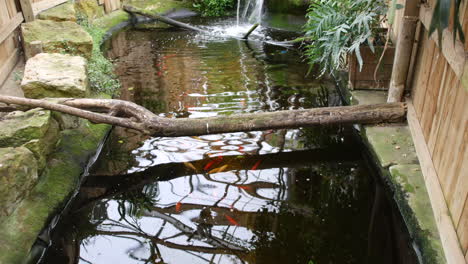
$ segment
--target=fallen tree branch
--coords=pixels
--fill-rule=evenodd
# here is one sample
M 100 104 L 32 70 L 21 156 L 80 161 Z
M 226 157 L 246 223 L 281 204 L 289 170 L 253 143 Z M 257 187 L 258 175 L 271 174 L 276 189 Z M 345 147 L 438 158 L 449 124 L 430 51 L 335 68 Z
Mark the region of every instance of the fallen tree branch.
M 253 25 L 250 29 L 242 38 L 243 40 L 247 40 L 248 38 L 259 25 L 259 23 L 257 23 Z
M 180 22 L 164 16 L 153 13 L 137 8 L 128 5 L 124 5 L 123 8 L 126 11 L 132 14 L 136 14 L 144 16 L 153 19 L 155 19 L 168 24 L 174 26 L 190 30 L 206 33 L 208 33 L 208 32 L 204 30 L 190 25 L 185 23 Z
M 405 119 L 406 107 L 404 103 L 390 103 L 384 104 L 330 107 L 296 110 L 242 114 L 229 116 L 219 116 L 195 119 L 187 118 L 176 119 L 161 117 L 134 103 L 122 100 L 108 99 L 79 99 L 67 98 L 45 99 L 31 99 L 9 96 L 0 96 L 0 102 L 11 104 L 42 108 L 76 116 L 98 123 L 108 124 L 137 130 L 149 135 L 170 137 L 183 136 L 194 136 L 245 131 L 254 131 L 274 129 L 284 129 L 322 125 L 347 124 L 372 124 L 388 122 L 399 122 Z

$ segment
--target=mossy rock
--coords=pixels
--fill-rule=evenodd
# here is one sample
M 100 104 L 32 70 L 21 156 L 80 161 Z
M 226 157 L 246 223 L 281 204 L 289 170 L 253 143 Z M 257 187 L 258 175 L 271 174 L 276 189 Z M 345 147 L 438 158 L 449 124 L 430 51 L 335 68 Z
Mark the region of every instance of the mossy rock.
M 30 98 L 61 97 L 87 97 L 89 94 L 88 79 L 86 69 L 87 60 L 82 57 L 55 53 L 40 53 L 27 61 L 25 66 L 24 75 L 21 83 L 21 87 L 24 93 L 25 97 Z
M 75 8 L 73 3 L 69 2 L 65 3 L 49 9 L 45 11 L 40 13 L 37 18 L 44 20 L 61 21 L 70 21 L 75 22 L 77 21 Z
M 0 238 L 0 264 L 21 263 L 25 263 L 28 258 L 28 254 L 37 237 L 52 215 L 62 208 L 65 202 L 77 187 L 81 175 L 88 160 L 95 152 L 108 130 L 110 126 L 104 125 L 93 125 L 87 121 L 83 121 L 78 129 L 65 130 L 61 132 L 61 138 L 60 143 L 53 154 L 48 161 L 47 168 L 42 174 L 38 182 L 31 191 L 29 196 L 24 199 L 10 216 L 0 223 L 0 231 L 2 235 Z
M 80 18 L 85 19 L 89 22 L 91 22 L 97 19 L 103 17 L 105 14 L 104 7 L 99 5 L 97 1 L 95 0 L 81 0 L 79 1 L 75 1 L 75 8 L 78 13 L 78 14 L 83 17 Z
M 136 8 L 141 9 L 145 11 L 150 13 L 161 14 L 165 15 L 173 12 L 179 9 L 189 9 L 193 8 L 193 2 L 186 0 L 179 1 L 173 0 L 128 0 L 124 2 L 125 5 L 129 5 Z
M 21 29 L 22 27 L 23 44 L 26 58 L 28 59 L 39 53 L 64 53 L 82 56 L 86 58 L 90 58 L 93 46 L 93 41 L 90 35 L 80 26 L 76 22 L 66 21 L 60 22 L 48 20 L 37 20 L 22 24 Z
M 376 158 L 382 168 L 387 168 L 393 165 L 401 164 L 417 164 L 419 163 L 409 129 L 406 125 L 394 125 L 390 126 L 364 126 L 364 136 L 369 145 L 371 152 Z
M 32 152 L 23 146 L 18 148 L 0 148 L 0 208 L 0 223 L 5 220 L 3 219 L 12 213 L 18 204 L 30 191 L 37 181 L 38 177 L 38 165 Z
M 0 147 L 18 147 L 23 146 L 31 150 L 38 162 L 39 171 L 43 169 L 45 165 L 46 158 L 53 150 L 58 140 L 58 136 L 59 128 L 57 122 L 52 117 L 50 111 L 39 109 L 33 109 L 26 112 L 17 111 L 9 113 L 0 120 Z
M 106 32 L 110 31 L 114 28 L 130 20 L 131 17 L 130 14 L 122 10 L 117 10 L 101 18 L 94 20 L 93 25 Z
M 423 175 L 419 163 L 412 165 L 397 165 L 389 167 L 389 174 L 394 188 L 394 197 L 401 212 L 409 231 L 419 250 L 424 263 L 433 264 L 441 264 L 446 263 L 444 252 L 430 201 L 429 194 L 427 191 Z

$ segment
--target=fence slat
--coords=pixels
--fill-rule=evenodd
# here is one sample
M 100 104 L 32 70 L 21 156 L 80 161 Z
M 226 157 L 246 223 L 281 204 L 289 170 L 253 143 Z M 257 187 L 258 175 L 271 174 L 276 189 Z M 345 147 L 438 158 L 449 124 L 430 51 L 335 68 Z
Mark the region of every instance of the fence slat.
M 24 17 L 25 21 L 28 22 L 33 21 L 35 16 L 34 13 L 32 5 L 32 0 L 19 0 L 21 5 L 21 7 Z
M 0 43 L 2 43 L 6 38 L 10 36 L 10 35 L 24 20 L 22 13 L 17 13 L 9 23 L 4 26 L 0 28 Z
M 15 49 L 11 54 L 10 56 L 2 66 L 1 65 L 0 72 L 0 86 L 2 85 L 7 78 L 10 73 L 15 66 L 18 61 L 19 57 L 19 50 L 17 49 Z

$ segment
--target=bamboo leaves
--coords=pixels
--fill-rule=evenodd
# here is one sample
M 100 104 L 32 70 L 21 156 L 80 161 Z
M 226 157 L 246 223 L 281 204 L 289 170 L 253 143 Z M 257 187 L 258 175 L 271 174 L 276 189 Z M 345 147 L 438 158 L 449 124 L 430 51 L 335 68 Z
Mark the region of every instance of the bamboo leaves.
M 442 33 L 449 25 L 449 21 L 451 14 L 451 10 L 452 2 L 454 5 L 453 26 L 453 39 L 455 42 L 457 35 L 463 43 L 465 39 L 462 26 L 459 19 L 460 7 L 462 0 L 437 0 L 436 6 L 434 7 L 434 11 L 431 22 L 429 30 L 430 35 L 436 31 L 438 35 L 439 47 L 442 47 Z
M 362 68 L 363 60 L 360 51 L 360 46 L 363 44 L 369 45 L 374 51 L 374 43 L 377 29 L 380 17 L 385 15 L 386 11 L 386 5 L 385 0 L 357 0 L 353 1 L 347 0 L 322 0 L 315 1 L 311 4 L 307 15 L 308 21 L 305 27 L 305 36 L 304 38 L 307 42 L 305 54 L 311 67 L 317 64 L 321 67 L 321 74 L 328 72 L 333 72 L 346 66 L 346 57 L 350 54 L 355 54 L 359 64 Z

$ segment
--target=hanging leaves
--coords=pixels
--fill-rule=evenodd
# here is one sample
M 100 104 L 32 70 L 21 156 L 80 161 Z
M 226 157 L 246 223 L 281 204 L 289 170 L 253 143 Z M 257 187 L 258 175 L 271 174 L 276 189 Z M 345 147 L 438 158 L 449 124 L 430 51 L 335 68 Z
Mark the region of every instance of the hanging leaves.
M 429 30 L 429 35 L 437 31 L 438 37 L 439 47 L 442 47 L 442 34 L 445 29 L 449 27 L 449 20 L 451 16 L 451 8 L 452 4 L 454 4 L 453 29 L 453 41 L 455 42 L 457 35 L 461 41 L 465 43 L 465 38 L 462 26 L 459 19 L 460 7 L 462 0 L 437 0 L 431 22 Z

